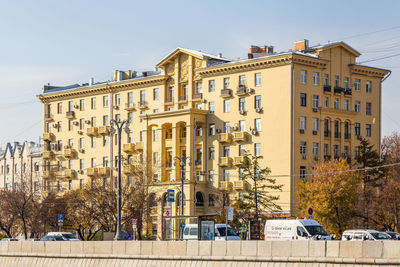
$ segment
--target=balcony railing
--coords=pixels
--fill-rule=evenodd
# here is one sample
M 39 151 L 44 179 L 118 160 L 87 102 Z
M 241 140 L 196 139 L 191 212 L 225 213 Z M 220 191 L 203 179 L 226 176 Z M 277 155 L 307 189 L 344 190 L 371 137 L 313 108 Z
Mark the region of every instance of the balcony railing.
M 100 169 L 96 168 L 88 168 L 87 171 L 87 175 L 90 176 L 97 176 L 98 174 L 98 170 Z
M 193 95 L 193 100 L 201 100 L 203 98 L 203 94 L 201 93 L 196 93 L 194 94 Z
M 55 138 L 55 135 L 52 133 L 46 133 L 46 131 L 43 135 L 43 140 L 45 141 L 54 142 Z
M 233 188 L 234 190 L 239 191 L 249 191 L 251 189 L 251 185 L 246 181 L 244 180 L 240 180 L 238 181 L 234 181 Z
M 138 151 L 143 151 L 144 147 L 144 146 L 143 142 L 136 142 L 135 145 L 135 150 Z
M 220 161 L 219 166 L 224 167 L 231 167 L 232 165 L 232 158 L 230 157 L 220 157 Z
M 52 151 L 43 151 L 42 157 L 44 158 L 42 159 L 48 160 L 53 158 L 54 156 L 54 152 Z
M 63 177 L 66 178 L 72 179 L 76 177 L 76 171 L 71 169 L 66 169 L 68 170 L 64 170 L 63 173 Z
M 228 192 L 232 191 L 233 186 L 232 182 L 226 181 L 222 181 L 221 180 L 219 189 L 222 191 L 230 191 Z
M 345 89 L 341 87 L 334 87 L 334 93 L 339 94 L 345 91 Z
M 221 92 L 221 97 L 232 97 L 232 93 L 233 94 L 231 89 L 222 89 Z
M 135 150 L 135 144 L 133 143 L 129 143 L 127 144 L 123 144 L 123 151 L 126 153 L 133 153 Z
M 110 173 L 110 167 L 102 167 L 100 168 L 99 169 L 98 174 L 101 176 L 108 176 Z
M 182 95 L 180 96 L 179 97 L 179 101 L 187 101 L 188 100 L 188 96 L 186 95 Z
M 243 156 L 236 156 L 238 157 L 234 157 L 233 164 L 236 166 L 240 166 L 245 163 L 245 159 L 247 159 Z
M 171 96 L 167 97 L 166 98 L 165 103 L 168 104 L 174 103 L 174 98 Z
M 231 143 L 232 139 L 232 134 L 228 133 L 223 133 L 219 134 L 219 142 L 222 143 Z
M 125 108 L 125 110 L 130 111 L 131 111 L 135 110 L 135 106 L 134 103 L 128 103 L 130 102 L 126 103 Z
M 100 126 L 98 129 L 98 133 L 101 135 L 109 135 L 109 126 Z
M 233 135 L 233 141 L 240 142 L 246 142 L 247 140 L 247 132 L 234 132 Z
M 67 148 L 69 149 L 65 149 L 64 152 L 64 156 L 67 158 L 71 158 L 75 157 L 76 153 L 76 150 L 71 148 Z
M 344 91 L 344 95 L 352 95 L 352 89 L 350 88 L 345 88 Z
M 90 136 L 97 136 L 98 134 L 98 128 L 96 127 L 89 127 L 91 128 L 87 128 L 87 135 Z
M 74 119 L 75 117 L 75 112 L 73 111 L 70 111 L 66 112 L 66 117 L 69 119 Z
M 143 101 L 139 101 L 138 104 L 139 108 L 141 109 L 145 109 L 149 106 L 148 105 L 147 101 L 141 100 Z
M 325 92 L 331 92 L 331 86 L 329 85 L 324 85 L 323 90 Z

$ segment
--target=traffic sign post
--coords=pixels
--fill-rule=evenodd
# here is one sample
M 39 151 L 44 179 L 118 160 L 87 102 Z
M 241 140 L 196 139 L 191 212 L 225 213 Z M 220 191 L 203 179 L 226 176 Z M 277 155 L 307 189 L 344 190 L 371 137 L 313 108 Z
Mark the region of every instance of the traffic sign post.
M 310 207 L 308 210 L 309 216 L 308 217 L 309 219 L 313 219 L 313 214 L 312 216 L 313 212 L 313 209 Z
M 136 219 L 132 219 L 132 223 L 133 235 L 133 240 L 136 240 L 137 223 L 137 220 Z
M 64 216 L 63 214 L 58 214 L 58 223 L 60 233 L 61 231 L 61 227 L 63 226 Z
M 168 191 L 168 202 L 175 202 L 175 198 L 174 197 L 175 195 L 174 190 L 170 189 Z

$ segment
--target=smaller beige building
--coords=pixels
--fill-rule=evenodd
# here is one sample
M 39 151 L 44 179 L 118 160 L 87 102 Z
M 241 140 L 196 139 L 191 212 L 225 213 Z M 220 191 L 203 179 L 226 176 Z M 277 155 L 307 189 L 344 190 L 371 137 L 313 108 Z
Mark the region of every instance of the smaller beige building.
M 34 191 L 42 191 L 42 169 L 43 164 L 42 155 L 42 145 L 34 142 L 26 142 L 22 143 L 16 142 L 11 143 L 7 143 L 6 148 L 0 152 L 0 188 L 13 189 L 25 188 Z

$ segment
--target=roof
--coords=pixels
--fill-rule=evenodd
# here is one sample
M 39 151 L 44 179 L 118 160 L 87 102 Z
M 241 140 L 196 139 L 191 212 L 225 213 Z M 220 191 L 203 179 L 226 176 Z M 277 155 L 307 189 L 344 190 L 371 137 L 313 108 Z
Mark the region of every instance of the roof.
M 344 49 L 348 51 L 355 56 L 358 57 L 362 54 L 356 50 L 352 47 L 346 43 L 342 41 L 339 42 L 336 42 L 310 47 L 310 49 L 322 50 L 328 48 L 332 48 L 340 46 L 344 48 Z

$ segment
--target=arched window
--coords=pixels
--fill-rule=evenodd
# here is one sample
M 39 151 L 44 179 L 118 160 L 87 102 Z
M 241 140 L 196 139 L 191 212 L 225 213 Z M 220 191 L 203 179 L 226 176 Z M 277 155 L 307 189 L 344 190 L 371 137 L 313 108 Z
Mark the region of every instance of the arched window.
M 168 205 L 168 200 L 167 193 L 165 193 L 162 198 L 162 203 L 163 207 L 167 207 Z
M 204 198 L 202 193 L 200 192 L 196 192 L 196 206 L 204 206 Z

